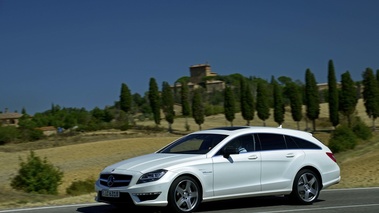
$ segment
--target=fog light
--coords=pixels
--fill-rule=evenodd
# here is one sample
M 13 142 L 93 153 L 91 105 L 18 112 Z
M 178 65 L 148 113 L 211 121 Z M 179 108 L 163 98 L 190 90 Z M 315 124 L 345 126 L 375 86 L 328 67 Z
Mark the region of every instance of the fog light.
M 138 197 L 141 202 L 149 200 L 154 200 L 158 198 L 158 196 L 162 193 L 160 192 L 150 192 L 148 193 L 134 193 L 131 195 Z

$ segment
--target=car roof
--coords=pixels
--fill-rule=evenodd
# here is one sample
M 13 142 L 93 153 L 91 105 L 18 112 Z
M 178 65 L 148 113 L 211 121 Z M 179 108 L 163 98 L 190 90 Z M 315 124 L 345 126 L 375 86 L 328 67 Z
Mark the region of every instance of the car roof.
M 305 137 L 309 138 L 309 137 L 313 138 L 312 134 L 311 133 L 299 130 L 290 129 L 278 127 L 253 126 L 227 126 L 223 127 L 218 127 L 205 130 L 198 131 L 193 133 L 205 133 L 218 134 L 222 134 L 231 136 L 234 135 L 238 135 L 252 133 L 275 133 L 279 134 L 290 135 L 300 137 Z

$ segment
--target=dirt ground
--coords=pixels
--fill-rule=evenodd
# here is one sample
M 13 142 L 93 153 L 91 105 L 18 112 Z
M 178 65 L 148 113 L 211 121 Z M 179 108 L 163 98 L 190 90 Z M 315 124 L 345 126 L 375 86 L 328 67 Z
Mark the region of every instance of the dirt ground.
M 58 167 L 64 172 L 63 184 L 59 188 L 59 193 L 62 198 L 46 201 L 43 197 L 40 201 L 30 202 L 26 199 L 15 196 L 12 201 L 0 201 L 0 209 L 11 208 L 18 206 L 24 207 L 29 206 L 54 205 L 69 203 L 73 203 L 94 202 L 94 194 L 85 195 L 77 197 L 67 197 L 65 194 L 66 188 L 73 182 L 79 180 L 85 180 L 89 178 L 96 179 L 100 171 L 105 167 L 119 161 L 143 154 L 154 152 L 163 146 L 181 136 L 180 134 L 173 134 L 163 133 L 159 134 L 127 135 L 120 135 L 115 139 L 109 136 L 116 133 L 114 132 L 105 134 L 104 132 L 97 132 L 103 139 L 97 139 L 93 141 L 78 141 L 74 140 L 65 145 L 60 144 L 61 142 L 54 140 L 39 144 L 22 144 L 22 148 L 15 146 L 1 147 L 0 154 L 0 196 L 16 194 L 10 186 L 10 179 L 16 175 L 19 168 L 20 159 L 25 160 L 31 149 L 35 150 L 35 154 L 43 158 L 46 157 L 49 162 Z M 331 187 L 334 188 L 359 187 L 379 186 L 379 135 L 376 135 L 371 141 L 358 147 L 354 150 L 335 155 L 341 168 L 342 180 L 340 184 Z M 208 116 L 202 128 L 205 129 L 218 126 L 229 126 L 223 115 Z M 185 132 L 184 118 L 180 118 L 175 120 L 173 127 L 176 131 L 181 133 Z M 330 135 L 324 131 L 319 131 L 315 136 L 326 144 Z M 297 128 L 295 122 L 289 122 L 291 118 L 290 119 L 287 114 L 286 121 L 283 126 L 287 128 Z M 244 125 L 247 123 L 237 114 L 234 125 Z M 188 119 L 191 131 L 196 131 L 199 127 L 193 121 L 193 119 Z M 153 121 L 141 121 L 137 124 L 144 126 L 154 126 Z M 263 125 L 262 121 L 256 118 L 250 125 Z M 370 122 L 361 110 L 358 114 L 367 122 Z M 322 125 L 326 115 L 322 114 L 318 124 Z M 277 126 L 274 122 L 270 120 L 265 124 L 268 126 Z M 302 121 L 300 128 L 305 130 L 306 124 Z M 325 112 L 324 105 L 321 112 Z M 161 127 L 166 126 L 163 121 Z

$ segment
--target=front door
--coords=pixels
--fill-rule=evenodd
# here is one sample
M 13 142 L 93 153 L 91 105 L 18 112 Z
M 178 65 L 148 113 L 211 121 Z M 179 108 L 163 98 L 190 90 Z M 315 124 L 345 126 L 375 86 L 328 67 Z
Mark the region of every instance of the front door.
M 219 153 L 213 157 L 214 179 L 214 195 L 217 196 L 241 194 L 247 193 L 260 192 L 261 190 L 261 159 L 260 152 L 255 151 L 255 144 L 252 135 L 245 135 L 233 139 L 224 147 L 223 147 Z M 228 146 L 233 146 L 241 151 L 237 154 L 232 154 L 226 159 L 222 154 L 222 150 Z

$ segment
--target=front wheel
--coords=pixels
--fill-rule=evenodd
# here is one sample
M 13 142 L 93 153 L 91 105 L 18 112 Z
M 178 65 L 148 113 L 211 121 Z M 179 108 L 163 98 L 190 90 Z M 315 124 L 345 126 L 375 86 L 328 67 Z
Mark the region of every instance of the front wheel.
M 201 190 L 199 185 L 196 180 L 191 177 L 187 176 L 183 176 L 176 179 L 172 184 L 169 190 L 168 199 L 168 204 L 171 209 L 178 213 L 189 213 L 193 211 L 200 205 L 201 199 Z
M 292 198 L 302 204 L 312 204 L 318 198 L 320 191 L 320 181 L 318 177 L 313 171 L 306 169 L 299 171 L 296 176 L 293 185 L 293 189 L 291 195 Z

